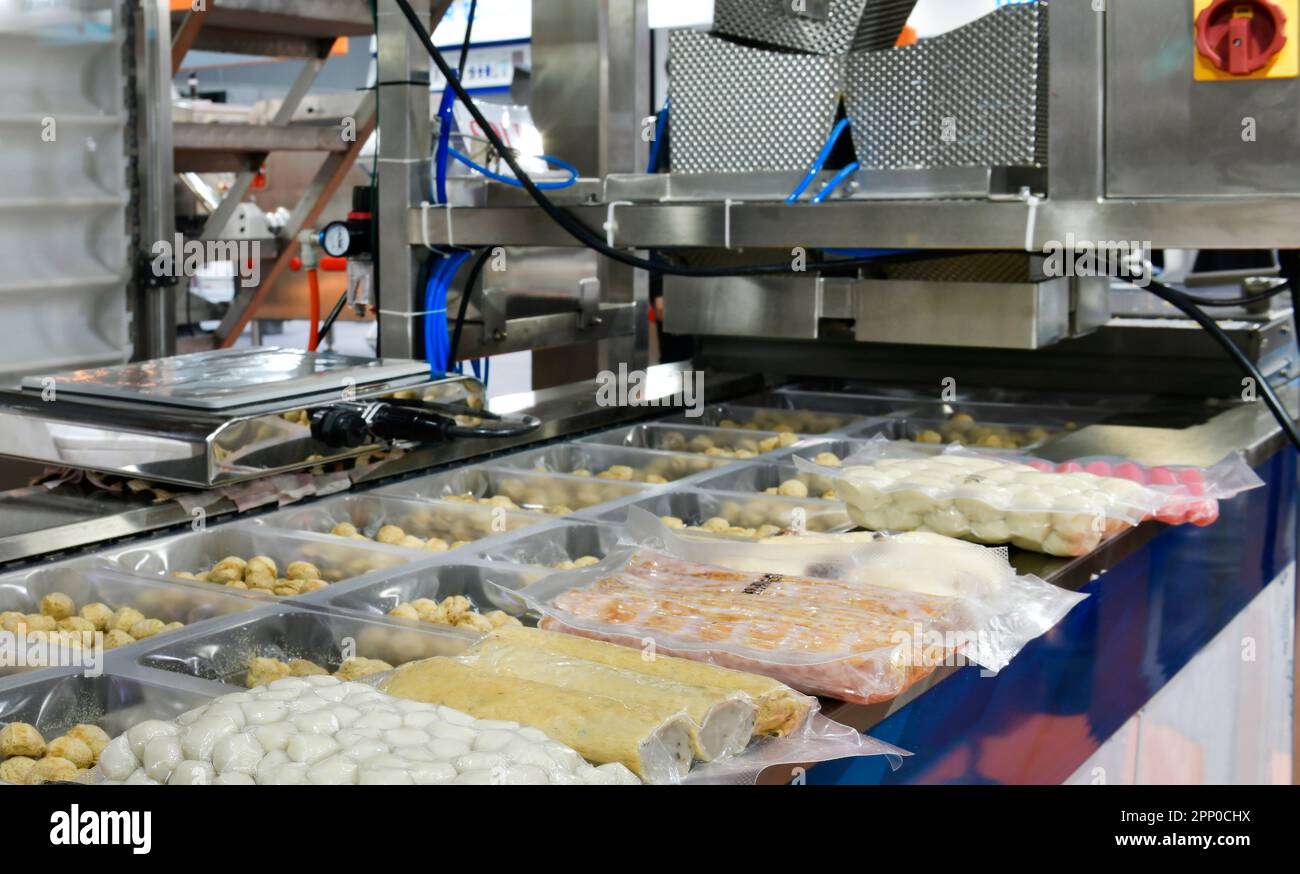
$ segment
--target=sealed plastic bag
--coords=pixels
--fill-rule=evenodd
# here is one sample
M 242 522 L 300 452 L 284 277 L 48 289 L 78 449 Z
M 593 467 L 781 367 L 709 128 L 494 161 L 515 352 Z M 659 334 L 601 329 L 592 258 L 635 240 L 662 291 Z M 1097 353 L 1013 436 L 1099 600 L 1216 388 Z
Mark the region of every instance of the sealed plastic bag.
M 1118 457 L 1087 457 L 1056 465 L 1037 459 L 1029 459 L 1024 462 L 1039 470 L 1072 473 L 1084 472 L 1104 477 L 1117 477 L 1153 488 L 1165 496 L 1161 505 L 1150 517 L 1169 524 L 1210 525 L 1219 518 L 1219 502 L 1264 485 L 1239 452 L 1235 451 L 1210 468 L 1180 465 L 1146 466 Z
M 903 753 L 816 714 L 817 702 L 767 678 L 621 646 L 577 636 L 520 628 L 499 630 L 483 638 L 460 657 L 415 661 L 373 681 L 383 691 L 403 698 L 453 707 L 478 718 L 527 725 L 576 750 L 590 763 L 622 765 L 647 783 L 679 783 L 687 780 L 752 781 L 764 768 L 778 764 L 810 763 L 852 756 Z
M 1001 670 L 1026 642 L 1046 631 L 1081 598 L 1051 587 L 1039 590 L 1046 598 L 1027 605 L 1016 597 L 970 599 L 927 595 L 859 582 L 737 570 L 685 560 L 653 549 L 629 547 L 614 551 L 598 566 L 550 575 L 520 594 L 544 616 L 541 627 L 768 676 L 803 692 L 864 704 L 892 699 L 938 666 L 974 663 L 993 671 Z
M 1135 464 L 1097 459 L 1059 465 L 1029 457 L 994 456 L 954 445 L 938 454 L 881 438 L 832 469 L 796 457 L 799 469 L 832 477 L 837 496 L 844 500 L 851 519 L 872 531 L 928 531 L 987 544 L 1011 543 L 1022 548 L 1062 556 L 1084 555 L 1119 530 L 1152 518 L 1214 520 L 1218 508 L 1205 505 L 1217 495 L 1230 496 L 1260 483 L 1239 456 L 1231 456 L 1211 471 L 1165 468 L 1147 469 Z M 1105 475 L 1102 471 L 1124 471 L 1127 476 Z
M 713 536 L 707 533 L 673 529 L 642 508 L 631 507 L 619 540 L 625 545 L 650 547 L 689 561 L 746 571 L 767 572 L 863 583 L 942 597 L 981 597 L 997 595 L 1018 580 L 1005 549 L 985 547 L 941 535 L 921 532 L 888 535 L 874 532 L 784 534 L 747 541 Z

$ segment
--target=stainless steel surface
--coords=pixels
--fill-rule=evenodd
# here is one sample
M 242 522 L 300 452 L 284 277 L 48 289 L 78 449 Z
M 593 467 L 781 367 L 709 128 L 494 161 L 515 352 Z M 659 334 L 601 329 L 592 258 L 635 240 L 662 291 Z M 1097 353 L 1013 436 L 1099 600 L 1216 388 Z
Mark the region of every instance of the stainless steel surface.
M 148 257 L 156 241 L 171 241 L 174 235 L 173 136 L 171 93 L 171 20 L 167 0 L 146 0 L 135 6 L 128 4 L 134 38 L 134 76 L 135 154 L 131 163 L 138 193 L 135 205 L 137 260 L 131 288 L 134 359 L 157 359 L 174 353 L 176 348 L 176 306 L 170 286 L 148 271 Z
M 649 37 L 647 0 L 532 0 L 532 91 L 531 110 L 549 154 L 562 155 L 585 175 L 603 177 L 610 173 L 633 172 L 645 167 L 650 147 L 641 136 L 645 108 L 649 105 Z
M 1055 278 L 1044 281 L 1021 263 L 1011 265 L 1019 280 L 997 275 L 1000 266 L 977 263 L 965 270 L 963 263 L 977 258 L 923 263 L 911 273 L 902 268 L 884 268 L 890 279 L 842 279 L 795 273 L 785 277 L 665 278 L 665 330 L 671 334 L 804 340 L 843 337 L 851 321 L 854 338 L 861 342 L 1037 349 L 1096 329 L 1109 318 L 1107 280 Z M 961 281 L 963 275 L 985 278 Z M 824 319 L 834 319 L 838 323 L 826 326 Z
M 1294 144 L 1300 134 L 1300 78 L 1227 81 L 1194 81 L 1194 9 L 1180 0 L 1125 0 L 1110 3 L 1106 15 L 1106 195 L 1113 197 L 1252 197 L 1300 194 L 1300 171 L 1294 159 Z
M 425 291 L 420 282 L 421 264 L 431 253 L 414 248 L 392 231 L 398 209 L 431 201 L 430 154 L 433 141 L 429 89 L 431 61 L 393 0 L 378 0 L 377 39 L 378 110 L 385 129 L 379 142 L 378 223 L 381 230 L 378 239 L 378 299 L 382 302 L 378 318 L 378 349 L 384 355 L 419 359 L 424 346 L 421 330 Z M 412 7 L 428 25 L 428 1 L 412 3 Z
M 433 396 L 442 403 L 482 399 L 482 385 L 468 377 L 452 376 L 439 381 L 401 376 L 368 384 L 341 371 L 335 376 L 320 376 L 313 395 L 297 397 L 274 391 L 245 396 L 246 406 L 224 410 L 186 408 L 103 397 L 81 397 L 57 387 L 48 402 L 40 391 L 0 392 L 0 427 L 9 439 L 2 453 L 59 467 L 96 471 L 199 488 L 212 488 L 349 459 L 375 451 L 382 446 L 334 447 L 315 440 L 309 427 L 282 415 L 348 399 L 364 400 L 390 397 L 399 390 Z
M 604 197 L 605 201 L 662 202 L 704 202 L 731 199 L 739 201 L 755 200 L 784 201 L 807 172 L 803 171 L 728 173 L 700 173 L 612 174 L 605 179 Z M 853 186 L 844 185 L 835 196 L 859 200 L 892 200 L 950 198 L 984 199 L 996 190 L 987 167 L 933 167 L 921 169 L 862 170 L 852 176 Z M 820 190 L 836 173 L 824 170 L 811 185 L 811 190 Z
M 855 337 L 859 342 L 1035 349 L 1050 345 L 1070 335 L 1072 306 L 1070 280 L 1063 278 L 1039 283 L 960 283 L 863 280 L 857 283 Z
M 674 173 L 798 172 L 806 169 L 819 152 L 834 125 L 843 73 L 843 57 L 783 53 L 744 46 L 704 32 L 683 30 L 671 35 L 672 166 Z
M 1017 201 L 846 201 L 792 205 L 755 202 L 659 203 L 617 207 L 616 244 L 646 248 L 692 247 L 722 249 L 729 243 L 733 248 L 790 248 L 794 246 L 837 248 L 1004 250 L 1043 252 L 1048 242 L 1064 242 L 1071 233 L 1076 240 L 1130 240 L 1150 243 L 1151 248 L 1261 249 L 1295 247 L 1295 227 L 1300 224 L 1300 201 L 1290 198 L 1242 197 L 1228 199 L 1046 200 L 1033 205 Z M 455 240 L 458 245 L 578 246 L 577 242 L 533 207 L 489 207 L 455 212 Z M 607 206 L 571 206 L 570 213 L 603 238 Z M 408 213 L 408 243 L 423 245 L 419 209 Z M 448 244 L 445 223 L 433 222 L 428 232 L 434 245 Z
M 337 398 L 347 393 L 428 382 L 428 366 L 424 362 L 362 358 L 334 353 L 272 347 L 253 347 L 207 351 L 143 362 L 64 373 L 26 376 L 21 387 L 40 393 L 53 385 L 58 393 L 152 405 L 174 406 L 215 412 L 270 404 L 280 406 Z
M 1047 4 L 1034 3 L 1007 5 L 961 28 L 895 50 L 853 53 L 845 59 L 846 105 L 859 163 L 870 170 L 921 167 L 971 167 L 1040 166 L 1046 162 L 1047 135 L 1046 94 Z
M 797 275 L 787 277 L 765 278 L 708 278 L 664 277 L 664 328 L 668 333 L 687 335 L 709 334 L 734 336 L 814 339 L 819 336 L 819 324 L 823 314 L 823 287 L 826 280 Z

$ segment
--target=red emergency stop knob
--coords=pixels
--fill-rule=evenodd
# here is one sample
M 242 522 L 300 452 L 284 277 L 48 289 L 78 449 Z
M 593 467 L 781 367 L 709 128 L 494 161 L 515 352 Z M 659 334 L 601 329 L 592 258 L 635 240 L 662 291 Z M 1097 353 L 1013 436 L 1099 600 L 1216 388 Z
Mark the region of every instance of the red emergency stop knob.
M 1278 5 L 1268 0 L 1217 0 L 1201 12 L 1196 21 L 1196 42 L 1198 50 L 1216 67 L 1233 75 L 1248 75 L 1264 68 L 1281 52 L 1287 41 L 1285 31 L 1286 15 Z

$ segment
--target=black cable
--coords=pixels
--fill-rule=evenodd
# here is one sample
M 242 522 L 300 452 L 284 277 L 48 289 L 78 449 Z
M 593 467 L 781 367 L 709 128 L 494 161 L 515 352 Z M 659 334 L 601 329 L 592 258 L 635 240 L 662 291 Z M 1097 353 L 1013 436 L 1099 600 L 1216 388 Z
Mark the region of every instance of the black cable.
M 476 17 L 477 6 L 478 0 L 472 0 L 469 12 L 465 34 L 458 65 L 458 79 L 463 80 L 467 66 L 468 55 L 470 50 L 472 33 Z
M 464 324 L 467 316 L 469 304 L 477 281 L 487 261 L 497 247 L 489 246 L 482 251 L 473 263 L 463 288 L 449 349 L 448 366 L 455 364 Z
M 1221 307 L 1246 306 L 1267 301 L 1284 292 L 1291 290 L 1291 282 L 1286 282 L 1268 291 L 1236 298 L 1221 299 L 1215 298 L 1205 298 L 1196 296 L 1184 291 L 1180 291 L 1188 301 L 1202 307 Z
M 1258 390 L 1273 415 L 1294 446 L 1300 450 L 1300 432 L 1287 410 L 1259 369 L 1241 350 L 1215 320 L 1202 311 L 1183 293 L 1157 282 L 1151 282 L 1146 290 L 1177 308 L 1203 328 L 1255 382 Z
M 803 272 L 791 263 L 774 265 L 722 268 L 691 268 L 678 266 L 668 262 L 647 260 L 610 246 L 566 210 L 556 205 L 539 189 L 478 107 L 437 47 L 408 0 L 395 1 L 425 49 L 453 91 L 496 151 L 509 167 L 517 180 L 543 212 L 571 236 L 586 247 L 612 260 L 638 269 L 685 277 L 707 277 L 784 275 Z M 833 266 L 843 268 L 863 267 L 899 261 L 916 260 L 927 256 L 905 254 L 834 262 Z M 955 253 L 925 253 L 932 257 L 947 257 Z M 811 269 L 819 265 L 809 264 L 805 268 Z
M 341 296 L 328 316 L 322 323 L 318 332 L 317 343 L 317 350 L 324 342 L 326 337 L 340 316 L 346 304 L 348 295 L 346 291 Z

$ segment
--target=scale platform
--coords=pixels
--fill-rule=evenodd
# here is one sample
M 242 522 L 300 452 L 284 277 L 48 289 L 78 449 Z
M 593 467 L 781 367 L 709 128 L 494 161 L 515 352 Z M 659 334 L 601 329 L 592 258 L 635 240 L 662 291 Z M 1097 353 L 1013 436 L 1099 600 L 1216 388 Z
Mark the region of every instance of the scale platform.
M 459 375 L 433 377 L 426 362 L 395 359 L 368 359 L 331 353 L 269 347 L 257 347 L 203 352 L 110 367 L 26 377 L 18 390 L 0 391 L 0 453 L 53 466 L 87 470 L 198 488 L 211 488 L 345 460 L 392 446 L 388 443 L 353 447 L 329 446 L 314 438 L 304 413 L 344 401 L 369 401 L 395 397 L 482 409 L 483 387 L 477 380 Z
M 397 389 L 423 384 L 431 380 L 428 363 L 405 360 L 368 359 L 331 353 L 269 347 L 206 351 L 156 360 L 57 374 L 30 376 L 21 381 L 24 391 L 66 393 L 91 403 L 108 400 L 140 406 L 181 408 L 209 412 L 271 408 L 288 409 L 298 405 L 336 399 L 346 392 L 357 394 L 383 388 Z

